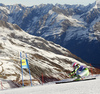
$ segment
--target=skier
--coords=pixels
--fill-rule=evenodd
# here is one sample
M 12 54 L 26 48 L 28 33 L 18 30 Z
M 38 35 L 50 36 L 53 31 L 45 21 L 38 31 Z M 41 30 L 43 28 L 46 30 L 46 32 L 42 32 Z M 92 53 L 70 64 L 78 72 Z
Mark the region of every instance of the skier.
M 78 78 L 74 80 L 81 80 L 85 77 L 89 75 L 89 69 L 86 67 L 82 65 L 78 64 L 75 62 L 73 63 L 72 64 L 73 68 L 74 66 L 74 70 L 68 75 L 72 77 L 72 78 L 76 77 Z

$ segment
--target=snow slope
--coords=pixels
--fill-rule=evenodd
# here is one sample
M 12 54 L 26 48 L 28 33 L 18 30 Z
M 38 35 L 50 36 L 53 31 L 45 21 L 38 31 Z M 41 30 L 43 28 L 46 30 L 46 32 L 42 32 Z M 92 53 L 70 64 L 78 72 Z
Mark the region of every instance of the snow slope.
M 97 77 L 96 78 L 98 79 L 94 80 L 77 82 L 62 84 L 49 84 L 30 87 L 19 88 L 6 90 L 0 91 L 0 94 L 100 94 L 100 75 Z

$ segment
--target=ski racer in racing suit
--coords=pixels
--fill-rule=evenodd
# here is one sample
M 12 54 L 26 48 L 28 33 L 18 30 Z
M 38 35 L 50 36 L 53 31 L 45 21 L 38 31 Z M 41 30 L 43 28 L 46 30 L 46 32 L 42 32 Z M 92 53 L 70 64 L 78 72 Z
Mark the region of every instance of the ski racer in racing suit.
M 74 68 L 74 70 L 68 75 L 72 77 L 72 78 L 77 77 L 76 81 L 77 80 L 80 80 L 89 75 L 89 69 L 86 67 L 82 65 L 78 64 L 75 62 L 76 63 L 72 63 L 72 65 Z

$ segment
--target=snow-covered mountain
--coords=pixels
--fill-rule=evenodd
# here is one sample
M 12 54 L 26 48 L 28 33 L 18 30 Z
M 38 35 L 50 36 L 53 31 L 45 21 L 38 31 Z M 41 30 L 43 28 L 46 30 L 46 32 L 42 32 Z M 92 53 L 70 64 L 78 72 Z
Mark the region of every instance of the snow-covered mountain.
M 62 5 L 58 4 L 55 5 L 51 4 L 42 4 L 38 6 L 36 5 L 29 7 L 19 4 L 12 5 L 8 5 L 0 4 L 0 20 L 6 21 L 11 23 L 16 24 L 22 29 L 29 33 L 29 34 L 37 36 L 40 36 L 46 39 L 47 40 L 52 41 L 66 48 L 81 58 L 89 63 L 91 63 L 95 66 L 100 66 L 100 58 L 99 60 L 100 51 L 99 46 L 100 48 L 100 27 L 99 29 L 100 23 L 100 9 L 98 8 L 99 2 L 95 2 L 92 4 L 90 4 L 86 6 L 80 5 L 70 5 L 66 4 Z
M 21 83 L 22 76 L 21 73 L 20 54 L 20 52 L 24 53 L 22 55 L 24 59 L 25 57 L 25 53 L 27 53 L 29 64 L 30 69 L 32 77 L 33 83 L 34 84 L 41 83 L 41 79 L 42 73 L 44 77 L 44 81 L 48 81 L 59 80 L 64 79 L 68 77 L 68 73 L 73 70 L 72 65 L 71 67 L 72 62 L 77 62 L 86 66 L 88 66 L 89 69 L 91 67 L 85 62 L 81 59 L 73 54 L 68 50 L 62 47 L 61 46 L 49 41 L 46 41 L 45 39 L 31 35 L 22 30 L 18 25 L 9 23 L 2 21 L 0 21 L 0 79 L 5 79 L 10 83 L 12 83 L 11 81 L 13 80 L 18 83 Z M 28 80 L 30 79 L 29 74 L 27 69 L 25 69 L 23 70 L 24 74 L 24 81 L 25 79 L 28 85 L 29 84 L 27 81 Z M 96 74 L 97 72 L 94 67 L 93 70 Z M 10 82 L 9 81 L 10 79 Z

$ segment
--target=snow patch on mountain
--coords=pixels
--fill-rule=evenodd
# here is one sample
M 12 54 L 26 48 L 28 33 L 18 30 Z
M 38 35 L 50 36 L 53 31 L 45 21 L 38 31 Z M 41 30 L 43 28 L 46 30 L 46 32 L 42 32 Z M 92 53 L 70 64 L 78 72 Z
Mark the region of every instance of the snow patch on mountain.
M 22 57 L 25 58 L 25 55 L 23 54 L 27 53 L 29 62 L 30 69 L 32 74 L 31 73 L 32 79 L 35 79 L 34 84 L 37 82 L 38 84 L 41 82 L 40 78 L 43 72 L 44 76 L 55 78 L 58 79 L 63 79 L 67 77 L 69 71 L 72 71 L 73 69 L 71 65 L 72 62 L 77 62 L 80 64 L 87 66 L 87 65 L 84 61 L 80 59 L 76 56 L 71 53 L 71 52 L 64 48 L 59 45 L 52 43 L 54 42 L 47 41 L 44 39 L 40 37 L 35 37 L 37 36 L 30 35 L 24 31 L 19 28 L 20 29 L 18 29 L 17 25 L 13 25 L 9 23 L 5 23 L 2 27 L 0 25 L 0 69 L 1 67 L 0 71 L 1 75 L 0 77 L 3 79 L 12 80 L 18 81 L 17 82 L 21 81 L 21 71 L 20 56 L 20 52 L 23 52 Z M 30 78 L 29 75 L 28 71 L 24 70 L 23 71 L 24 79 L 27 80 Z M 5 22 L 1 21 L 0 23 L 4 23 Z M 13 28 L 16 27 L 17 27 L 17 28 Z

